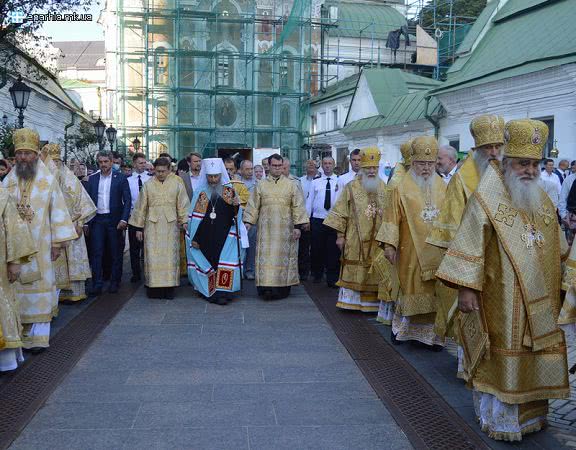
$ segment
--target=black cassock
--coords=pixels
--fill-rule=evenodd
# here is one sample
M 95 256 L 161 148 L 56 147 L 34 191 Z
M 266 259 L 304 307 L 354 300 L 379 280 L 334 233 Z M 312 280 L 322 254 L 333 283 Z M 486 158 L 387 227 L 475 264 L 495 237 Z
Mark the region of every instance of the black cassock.
M 205 216 L 198 227 L 192 240 L 199 244 L 199 249 L 211 265 L 214 270 L 217 270 L 221 252 L 224 245 L 231 226 L 233 225 L 237 207 L 229 204 L 218 194 L 214 193 L 209 201 Z M 210 216 L 213 213 L 217 214 L 213 220 Z

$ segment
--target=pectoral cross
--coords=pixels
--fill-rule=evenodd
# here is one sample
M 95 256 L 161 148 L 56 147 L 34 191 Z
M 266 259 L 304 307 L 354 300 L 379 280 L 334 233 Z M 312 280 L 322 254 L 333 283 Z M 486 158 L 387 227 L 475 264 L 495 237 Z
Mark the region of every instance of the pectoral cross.
M 544 244 L 544 237 L 541 232 L 537 230 L 533 224 L 526 224 L 525 227 L 526 232 L 522 234 L 521 239 L 526 244 L 526 248 L 529 249 L 533 248 L 535 243 L 539 248 L 542 248 Z
M 421 213 L 421 217 L 423 221 L 429 223 L 429 222 L 433 222 L 436 217 L 438 216 L 439 212 L 439 210 L 432 205 L 425 205 L 427 206 L 423 209 Z
M 23 205 L 25 204 L 17 204 L 17 210 L 21 218 L 27 222 L 27 223 L 31 223 L 34 217 L 35 213 L 34 211 L 29 204 Z

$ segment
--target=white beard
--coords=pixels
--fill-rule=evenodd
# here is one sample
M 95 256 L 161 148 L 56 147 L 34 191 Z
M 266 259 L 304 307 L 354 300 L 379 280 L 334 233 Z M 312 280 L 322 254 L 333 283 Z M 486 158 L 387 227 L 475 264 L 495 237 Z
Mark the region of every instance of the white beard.
M 433 187 L 434 182 L 434 178 L 432 173 L 428 178 L 425 178 L 416 174 L 412 168 L 410 172 L 414 180 L 422 192 L 426 193 L 427 192 L 431 192 Z
M 360 180 L 364 189 L 367 193 L 372 194 L 377 192 L 380 180 L 378 176 L 372 177 L 368 177 L 361 170 L 357 176 Z
M 541 198 L 541 189 L 539 186 L 539 178 L 537 177 L 529 181 L 524 181 L 520 180 L 513 171 L 504 167 L 504 183 L 510 194 L 513 206 L 517 209 L 523 210 L 530 213 L 536 213 L 542 205 Z
M 483 176 L 486 170 L 489 165 L 491 159 L 481 151 L 477 150 L 475 150 L 472 155 L 476 164 L 477 165 L 480 176 Z

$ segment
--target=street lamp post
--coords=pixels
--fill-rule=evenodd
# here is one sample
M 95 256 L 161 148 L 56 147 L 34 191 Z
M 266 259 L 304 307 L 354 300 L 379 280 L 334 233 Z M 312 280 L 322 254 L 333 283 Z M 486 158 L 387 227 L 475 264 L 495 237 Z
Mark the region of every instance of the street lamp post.
M 117 131 L 111 124 L 106 130 L 106 135 L 108 140 L 110 144 L 110 150 L 112 153 L 113 149 L 113 146 L 116 139 Z
M 103 138 L 105 133 L 106 127 L 106 126 L 102 121 L 100 117 L 95 123 L 94 126 L 97 139 L 99 146 L 99 151 L 102 151 L 104 148 L 104 142 Z
M 19 110 L 19 116 L 18 114 L 19 123 L 19 128 L 24 128 L 24 116 L 23 112 L 27 107 L 31 91 L 30 87 L 23 83 L 21 76 L 13 84 L 9 89 L 13 104 L 15 109 Z

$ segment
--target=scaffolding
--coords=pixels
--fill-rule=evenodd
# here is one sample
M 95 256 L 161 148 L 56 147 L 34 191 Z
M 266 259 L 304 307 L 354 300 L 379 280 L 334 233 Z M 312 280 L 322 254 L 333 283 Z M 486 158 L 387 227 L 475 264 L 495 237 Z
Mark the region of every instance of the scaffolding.
M 118 80 L 116 94 L 116 121 L 126 149 L 137 136 L 142 142 L 142 148 L 151 159 L 164 151 L 179 158 L 196 151 L 205 157 L 240 155 L 244 158 L 252 158 L 254 148 L 277 149 L 294 161 L 298 159 L 307 113 L 301 106 L 307 98 L 316 93 L 317 79 L 313 43 L 318 32 L 313 22 L 312 7 L 308 0 L 268 0 L 258 7 L 256 1 L 156 0 L 118 0 L 116 5 L 118 41 L 119 45 L 115 53 Z

